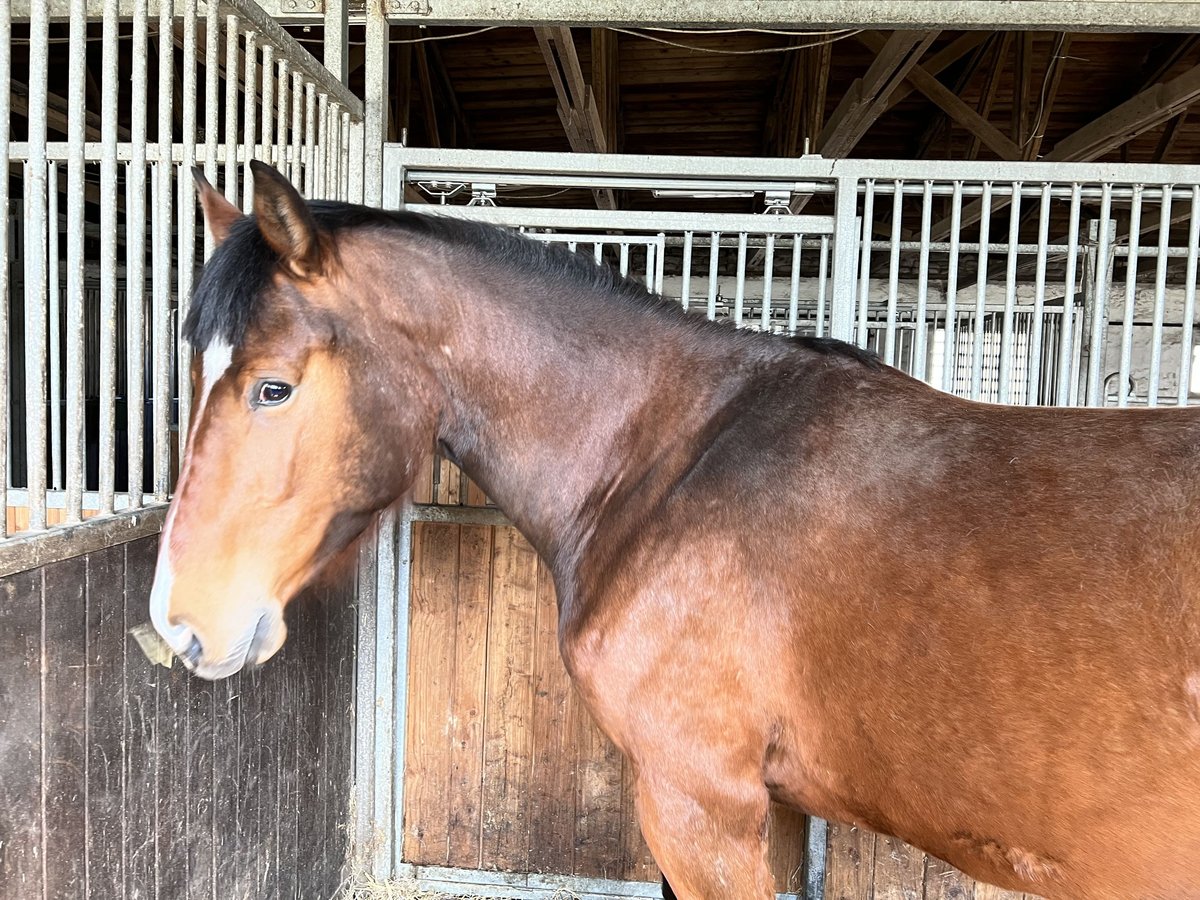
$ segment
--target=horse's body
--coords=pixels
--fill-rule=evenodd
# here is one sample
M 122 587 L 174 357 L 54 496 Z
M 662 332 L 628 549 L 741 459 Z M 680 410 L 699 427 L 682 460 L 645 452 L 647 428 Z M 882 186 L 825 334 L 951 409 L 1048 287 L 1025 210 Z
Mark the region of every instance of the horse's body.
M 899 836 L 990 882 L 1060 900 L 1196 900 L 1200 888 L 1200 411 L 1045 410 L 982 406 L 943 395 L 843 345 L 757 335 L 697 321 L 574 257 L 484 227 L 330 207 L 311 214 L 277 176 L 259 170 L 256 226 L 202 191 L 213 231 L 233 230 L 201 282 L 190 329 L 199 351 L 197 410 L 185 468 L 165 534 L 153 609 L 160 631 L 203 674 L 215 677 L 270 655 L 283 639 L 277 609 L 380 510 L 410 488 L 420 455 L 435 438 L 513 519 L 551 567 L 558 593 L 562 658 L 596 720 L 634 764 L 642 831 L 679 897 L 771 897 L 764 841 L 769 799 Z M 230 491 L 249 508 L 222 514 Z

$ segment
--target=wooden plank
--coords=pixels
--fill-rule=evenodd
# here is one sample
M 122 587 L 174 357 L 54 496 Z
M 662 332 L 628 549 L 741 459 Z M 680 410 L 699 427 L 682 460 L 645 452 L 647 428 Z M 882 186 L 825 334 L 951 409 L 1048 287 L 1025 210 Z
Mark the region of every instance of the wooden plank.
M 925 900 L 974 900 L 975 892 L 975 884 L 971 879 L 948 864 L 932 856 L 926 856 L 925 875 Z
M 803 872 L 805 853 L 806 831 L 805 816 L 797 811 L 772 803 L 770 812 L 771 820 L 769 828 L 769 862 L 775 878 L 777 892 L 803 893 Z
M 447 829 L 449 865 L 471 868 L 481 866 L 481 848 L 483 760 L 489 614 L 491 602 L 492 562 L 494 528 L 485 526 L 460 526 L 458 579 L 454 607 L 455 661 L 450 700 L 451 718 L 447 804 L 450 814 Z
M 1033 114 L 1032 105 L 1034 40 L 1035 34 L 1029 31 L 1024 31 L 1017 34 L 1015 40 L 1015 50 L 1014 73 L 1015 83 L 1010 125 L 1012 141 L 1022 148 L 1026 147 L 1031 135 Z M 1025 158 L 1023 152 L 1017 158 Z
M 483 867 L 522 872 L 528 863 L 528 807 L 526 803 L 529 787 L 533 646 L 536 612 L 537 557 L 533 550 L 514 528 L 503 528 L 496 531 L 489 624 L 484 731 L 484 762 L 482 844 L 481 860 Z
M 158 772 L 160 755 L 157 751 L 159 736 L 156 709 L 160 679 L 167 670 L 150 663 L 131 636 L 127 637 L 125 659 L 127 753 L 125 779 L 125 810 L 126 896 L 131 900 L 156 897 L 156 843 L 159 829 Z M 126 545 L 125 566 L 125 631 L 147 620 L 147 600 L 152 582 L 157 540 L 144 539 Z
M 157 712 L 159 739 L 156 747 L 158 762 L 158 824 L 156 838 L 156 883 L 159 897 L 184 897 L 187 892 L 190 834 L 179 825 L 188 821 L 189 749 L 187 742 L 188 697 L 192 676 L 182 665 L 175 665 L 168 670 L 158 666 L 159 688 Z M 147 599 L 139 597 L 139 604 L 144 605 Z
M 876 835 L 869 831 L 855 827 L 831 823 L 829 827 L 825 895 L 826 900 L 873 900 L 873 876 Z
M 877 835 L 875 845 L 873 879 L 875 900 L 921 900 L 924 896 L 925 854 L 901 840 L 891 836 Z
M 336 587 L 331 590 L 327 608 L 328 636 L 325 672 L 326 693 L 327 751 L 326 761 L 329 772 L 326 782 L 327 796 L 324 834 L 327 847 L 332 851 L 327 860 L 328 889 L 321 894 L 325 897 L 333 897 L 348 873 L 349 836 L 351 789 L 354 764 L 352 742 L 354 727 L 354 666 L 357 612 L 355 604 L 357 588 L 355 570 L 351 569 Z M 290 898 L 281 885 L 280 896 Z
M 974 888 L 975 900 L 1039 900 L 1035 896 L 1007 890 L 980 882 L 976 882 Z
M 994 49 L 998 36 L 991 34 L 980 36 L 986 38 L 975 46 L 970 59 L 956 76 L 952 89 L 957 96 L 963 97 L 985 60 Z M 921 159 L 929 157 L 932 148 L 948 129 L 948 118 L 938 109 L 934 113 L 916 145 L 915 158 Z M 932 65 L 925 65 L 926 70 L 935 75 Z
M 215 686 L 212 682 L 188 677 L 186 687 L 184 758 L 186 784 L 185 801 L 186 889 L 182 896 L 199 900 L 211 897 L 215 888 L 215 833 L 218 826 L 214 816 Z
M 215 714 L 215 738 L 213 764 L 214 818 L 217 824 L 214 852 L 217 858 L 215 873 L 215 897 L 237 897 L 243 886 L 241 879 L 241 843 L 238 819 L 238 797 L 242 787 L 242 777 L 239 765 L 239 752 L 242 691 L 242 675 L 237 675 L 214 684 Z
M 84 891 L 87 845 L 86 822 L 87 799 L 86 766 L 86 660 L 87 656 L 86 559 L 78 557 L 45 566 L 43 578 L 43 657 L 44 661 L 42 729 L 45 825 L 44 848 L 46 863 L 45 898 L 76 898 Z
M 322 696 L 320 665 L 325 656 L 326 635 L 312 623 L 318 612 L 319 596 L 306 593 L 294 601 L 298 618 L 297 632 L 292 638 L 296 643 L 298 664 L 293 671 L 293 688 L 296 692 L 302 713 L 297 717 L 295 735 L 298 762 L 297 831 L 299 897 L 321 896 L 324 879 L 320 864 L 321 854 L 319 850 L 326 838 L 324 831 L 324 781 L 327 776 L 323 751 L 324 716 L 320 704 Z
M 127 648 L 125 630 L 125 556 L 124 547 L 118 545 L 90 553 L 86 558 L 88 635 L 87 681 L 88 733 L 88 897 L 99 900 L 124 898 L 124 846 L 122 840 L 122 825 L 124 730 L 124 655 Z
M 594 28 L 590 30 L 591 44 L 591 82 L 598 115 L 609 152 L 621 152 L 620 95 L 620 34 L 607 28 Z
M 622 784 L 625 761 L 617 749 L 603 734 L 581 702 L 574 702 L 574 740 L 576 759 L 576 783 L 575 874 L 594 877 L 621 878 L 620 861 L 613 859 L 612 848 L 620 845 L 624 817 Z
M 1188 117 L 1189 111 L 1185 109 L 1166 124 L 1152 157 L 1151 162 L 1157 164 L 1165 162 L 1170 154 Z
M 576 813 L 574 783 L 575 756 L 572 741 L 572 713 L 577 701 L 559 655 L 557 633 L 557 608 L 550 574 L 543 564 L 539 564 L 537 580 L 537 629 L 535 637 L 533 686 L 531 787 L 529 797 L 530 824 L 529 843 L 529 867 L 531 872 L 572 873 Z
M 257 896 L 268 900 L 279 897 L 280 877 L 278 835 L 276 812 L 278 805 L 278 749 L 290 734 L 290 722 L 280 714 L 280 705 L 284 696 L 290 692 L 291 668 L 279 664 L 279 659 L 272 659 L 268 664 L 255 670 L 256 681 L 255 690 L 261 697 L 257 746 L 256 778 L 252 808 L 257 838 L 255 849 Z M 303 596 L 288 604 L 301 612 L 301 618 L 294 631 L 289 625 L 289 635 L 308 627 L 306 611 L 301 604 Z M 310 867 L 318 871 L 323 870 L 321 848 L 319 843 L 313 850 Z M 320 706 L 315 704 L 305 715 L 319 714 Z M 320 677 L 321 665 L 313 666 L 315 677 Z
M 455 597 L 458 579 L 460 526 L 417 522 L 413 527 L 412 585 L 409 627 L 409 673 L 405 767 L 404 861 L 417 864 L 443 866 L 448 864 L 448 823 L 454 812 L 446 806 L 450 775 L 449 736 L 454 727 L 451 698 L 455 664 Z
M 21 900 L 42 896 L 42 780 L 40 723 L 42 690 L 41 683 L 42 571 L 38 569 L 9 576 L 0 581 L 0 713 L 0 809 L 4 810 L 5 833 L 0 852 L 0 899 Z
M 284 671 L 284 687 L 276 705 L 277 714 L 282 723 L 277 730 L 278 745 L 274 754 L 275 801 L 273 830 L 279 871 L 279 897 L 284 898 L 299 896 L 302 865 L 298 839 L 298 804 L 296 728 L 295 723 L 308 712 L 303 708 L 296 684 L 303 661 L 298 658 L 299 639 L 294 628 L 302 628 L 304 624 L 293 603 L 285 612 L 285 620 L 289 628 L 289 636 L 278 656 L 267 664 Z
M 622 768 L 621 823 L 621 863 L 622 879 L 633 881 L 660 881 L 662 876 L 641 831 L 636 808 L 636 783 L 632 765 L 626 760 Z M 574 702 L 578 702 L 572 689 L 571 694 Z

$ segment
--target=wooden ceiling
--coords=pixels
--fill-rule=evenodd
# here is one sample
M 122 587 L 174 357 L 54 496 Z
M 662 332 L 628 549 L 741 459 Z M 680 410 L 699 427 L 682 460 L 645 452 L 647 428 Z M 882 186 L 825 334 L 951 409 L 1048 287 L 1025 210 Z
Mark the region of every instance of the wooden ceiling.
M 805 140 L 826 155 L 885 158 L 1037 158 L 1185 162 L 1200 161 L 1200 111 L 1189 119 L 1185 107 L 1200 94 L 1200 36 L 1193 34 L 1083 34 L 976 32 L 858 32 L 833 36 L 738 32 L 721 34 L 499 27 L 469 36 L 399 43 L 455 33 L 452 29 L 396 29 L 391 50 L 392 138 L 407 126 L 410 145 L 519 150 L 578 150 L 599 139 L 605 149 L 633 153 L 733 156 L 787 156 L 802 152 Z M 584 97 L 588 89 L 596 96 L 594 118 Z M 560 46 L 568 33 L 575 52 Z M 563 118 L 576 119 L 571 136 Z

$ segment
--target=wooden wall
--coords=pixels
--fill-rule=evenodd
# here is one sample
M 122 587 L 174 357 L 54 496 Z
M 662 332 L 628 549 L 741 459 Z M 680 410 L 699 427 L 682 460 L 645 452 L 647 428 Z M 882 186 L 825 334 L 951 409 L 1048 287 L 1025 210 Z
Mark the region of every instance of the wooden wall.
M 298 599 L 289 610 L 290 637 L 282 653 L 262 668 L 213 684 L 189 676 L 177 662 L 171 669 L 150 665 L 128 630 L 146 619 L 157 537 L 112 547 L 0 580 L 0 900 L 162 898 L 332 898 L 341 882 L 346 859 L 352 748 L 352 705 L 355 623 L 353 573 Z
M 558 655 L 554 592 L 549 574 L 515 529 L 418 523 L 414 531 L 406 769 L 404 859 L 410 863 L 519 872 L 537 872 L 654 881 L 659 875 L 640 835 L 634 813 L 629 772 L 620 755 L 599 732 L 575 696 Z M 1020 900 L 1020 896 L 977 884 L 946 865 L 896 840 L 845 827 L 830 827 L 826 897 L 833 900 Z M 800 815 L 776 808 L 772 828 L 772 857 L 778 890 L 801 891 L 805 824 Z

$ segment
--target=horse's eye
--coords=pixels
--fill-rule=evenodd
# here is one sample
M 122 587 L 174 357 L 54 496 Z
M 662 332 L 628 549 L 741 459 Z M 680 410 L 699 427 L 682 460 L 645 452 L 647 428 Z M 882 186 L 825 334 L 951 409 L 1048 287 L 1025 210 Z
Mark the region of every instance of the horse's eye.
M 267 380 L 259 383 L 255 397 L 255 405 L 262 406 L 277 406 L 288 400 L 292 391 L 291 385 L 278 381 Z

